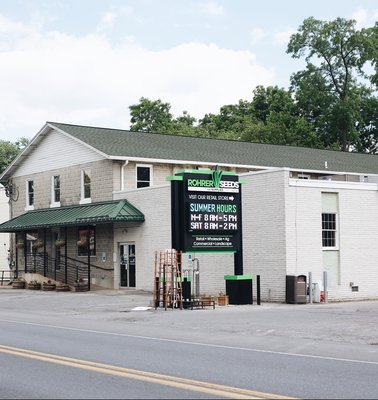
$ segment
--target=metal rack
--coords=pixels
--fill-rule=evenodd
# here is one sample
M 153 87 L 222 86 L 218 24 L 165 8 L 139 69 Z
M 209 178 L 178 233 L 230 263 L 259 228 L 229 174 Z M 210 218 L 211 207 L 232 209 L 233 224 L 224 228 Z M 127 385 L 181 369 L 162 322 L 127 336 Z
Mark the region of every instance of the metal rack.
M 170 249 L 163 251 L 155 252 L 154 275 L 154 282 L 153 303 L 156 309 L 159 307 L 164 307 L 166 311 L 169 308 L 183 308 L 182 289 L 182 252 L 174 249 Z

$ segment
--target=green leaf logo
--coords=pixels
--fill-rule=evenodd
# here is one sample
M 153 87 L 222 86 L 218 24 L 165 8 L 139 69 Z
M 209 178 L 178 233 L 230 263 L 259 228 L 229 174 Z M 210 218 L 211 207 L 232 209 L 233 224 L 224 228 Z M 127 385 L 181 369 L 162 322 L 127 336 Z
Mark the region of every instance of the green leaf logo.
M 223 171 L 220 171 L 217 169 L 212 172 L 213 187 L 215 188 L 219 188 Z

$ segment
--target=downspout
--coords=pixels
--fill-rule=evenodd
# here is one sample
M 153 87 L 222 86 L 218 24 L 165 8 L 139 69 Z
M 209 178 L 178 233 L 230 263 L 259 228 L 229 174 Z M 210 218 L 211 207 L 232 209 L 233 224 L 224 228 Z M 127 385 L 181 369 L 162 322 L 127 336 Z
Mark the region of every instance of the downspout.
M 126 166 L 128 165 L 129 161 L 130 160 L 126 160 L 122 166 L 121 167 L 121 188 L 120 188 L 122 192 L 124 189 L 124 179 L 125 175 L 124 171 Z

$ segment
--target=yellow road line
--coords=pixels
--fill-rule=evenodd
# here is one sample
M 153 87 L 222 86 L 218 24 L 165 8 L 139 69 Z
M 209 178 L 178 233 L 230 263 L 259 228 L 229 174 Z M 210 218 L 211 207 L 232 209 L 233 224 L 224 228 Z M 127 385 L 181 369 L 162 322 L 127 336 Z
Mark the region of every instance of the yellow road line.
M 105 364 L 61 356 L 53 354 L 37 352 L 35 351 L 8 346 L 0 345 L 0 352 L 12 355 L 24 357 L 58 364 L 92 371 L 106 374 L 168 386 L 178 389 L 201 392 L 214 396 L 239 399 L 289 399 L 289 397 L 228 386 L 172 376 L 163 374 L 153 373 Z

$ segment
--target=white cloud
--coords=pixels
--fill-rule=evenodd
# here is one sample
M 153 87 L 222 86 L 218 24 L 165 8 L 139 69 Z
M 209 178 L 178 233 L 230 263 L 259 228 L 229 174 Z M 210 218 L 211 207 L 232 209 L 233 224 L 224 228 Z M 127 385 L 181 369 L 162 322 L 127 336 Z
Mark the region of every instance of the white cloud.
M 366 9 L 361 9 L 361 8 L 352 14 L 352 19 L 356 20 L 357 24 L 356 25 L 358 29 L 361 29 L 367 23 L 369 19 L 369 15 Z
M 262 28 L 253 28 L 252 30 L 251 28 L 250 35 L 251 39 L 250 41 L 252 45 L 258 44 L 260 43 L 266 38 L 267 34 Z
M 6 18 L 0 14 L 0 34 L 26 34 L 31 33 L 32 29 L 26 25 L 22 23 L 15 21 Z
M 201 10 L 205 13 L 216 16 L 224 14 L 224 7 L 220 4 L 218 3 L 214 0 L 209 0 L 201 4 Z
M 373 12 L 367 10 L 363 8 L 360 8 L 354 12 L 352 16 L 352 19 L 356 20 L 356 28 L 359 29 L 372 26 L 374 25 L 378 17 L 378 10 L 374 10 Z
M 132 38 L 125 38 L 123 43 L 115 47 L 102 35 L 92 35 L 78 37 L 57 32 L 23 31 L 23 27 L 16 24 L 17 32 L 24 32 L 23 36 L 13 39 L 11 48 L 0 52 L 0 85 L 2 92 L 0 99 L 0 137 L 12 140 L 22 136 L 33 136 L 47 120 L 92 125 L 126 128 L 130 126 L 129 106 L 137 103 L 142 96 L 169 102 L 175 115 L 179 115 L 184 110 L 199 119 L 209 112 L 217 113 L 223 104 L 237 103 L 239 99 L 250 99 L 253 88 L 259 84 L 266 86 L 273 83 L 273 71 L 257 65 L 253 52 L 245 51 L 235 51 L 201 43 L 187 43 L 161 51 L 151 51 L 142 47 Z M 12 22 L 7 29 L 12 29 Z
M 101 33 L 113 27 L 114 24 L 117 17 L 116 13 L 115 13 L 111 11 L 107 11 L 102 17 L 100 22 L 98 26 L 97 27 L 97 32 Z
M 297 30 L 290 28 L 286 28 L 288 29 L 278 32 L 277 31 L 274 35 L 274 42 L 277 44 L 286 44 L 289 42 L 291 35 L 292 35 L 297 32 L 295 31 Z
M 107 11 L 102 15 L 99 23 L 96 30 L 97 33 L 103 33 L 113 28 L 116 22 L 119 17 L 133 17 L 139 22 L 140 22 L 138 18 L 134 15 L 134 8 L 127 6 L 123 6 L 121 7 L 113 8 Z

